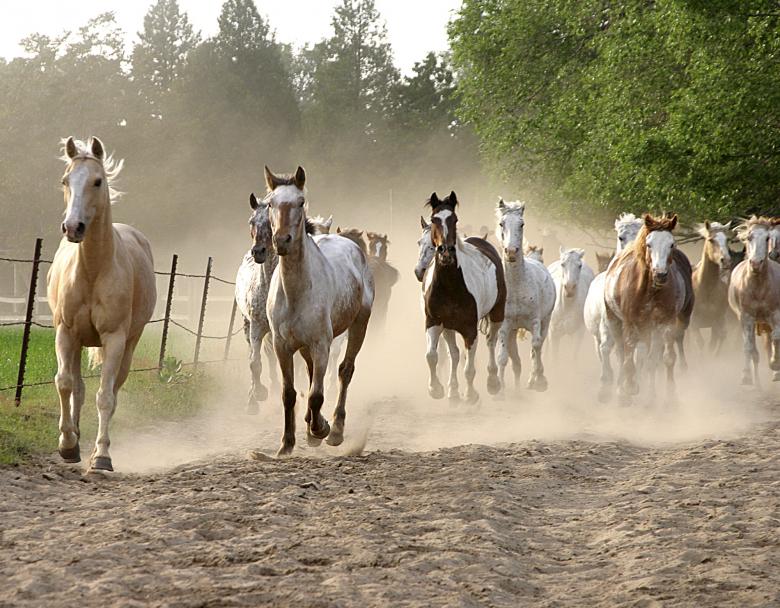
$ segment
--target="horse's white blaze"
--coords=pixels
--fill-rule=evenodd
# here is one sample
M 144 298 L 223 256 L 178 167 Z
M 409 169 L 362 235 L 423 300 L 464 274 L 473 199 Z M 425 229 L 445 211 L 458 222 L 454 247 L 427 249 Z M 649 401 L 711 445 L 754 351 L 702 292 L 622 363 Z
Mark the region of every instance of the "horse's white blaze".
M 616 246 L 616 256 L 629 244 L 635 240 L 642 226 L 643 222 L 641 218 L 636 218 L 635 214 L 627 213 L 623 213 L 615 221 L 614 228 L 617 235 Z
M 769 231 L 764 225 L 758 225 L 753 227 L 746 241 L 747 256 L 748 261 L 754 264 L 760 264 L 767 258 L 769 251 Z
M 448 232 L 447 224 L 446 219 L 452 215 L 452 211 L 445 209 L 440 211 L 432 217 L 437 218 L 441 221 L 442 231 L 443 237 L 446 239 Z
M 423 229 L 421 237 L 418 241 L 419 252 L 418 257 L 418 261 L 414 271 L 419 281 L 423 281 L 423 275 L 430 266 L 435 254 L 435 247 L 433 246 L 430 227 Z
M 669 272 L 669 264 L 671 257 L 671 253 L 674 246 L 674 238 L 670 231 L 654 231 L 649 234 L 646 239 L 647 247 L 650 253 L 651 261 L 651 270 L 655 273 L 665 273 Z
M 65 217 L 64 222 L 67 227 L 75 229 L 75 226 L 80 222 L 84 223 L 87 228 L 94 216 L 94 205 L 91 212 L 85 209 L 85 189 L 88 187 L 86 183 L 90 174 L 88 167 L 83 164 L 74 168 L 68 176 L 68 189 L 70 194 Z
M 522 252 L 523 229 L 524 225 L 523 211 L 523 207 L 518 211 L 504 215 L 502 219 L 504 226 L 497 229 L 497 234 L 504 250 L 508 250 L 513 249 L 519 253 Z

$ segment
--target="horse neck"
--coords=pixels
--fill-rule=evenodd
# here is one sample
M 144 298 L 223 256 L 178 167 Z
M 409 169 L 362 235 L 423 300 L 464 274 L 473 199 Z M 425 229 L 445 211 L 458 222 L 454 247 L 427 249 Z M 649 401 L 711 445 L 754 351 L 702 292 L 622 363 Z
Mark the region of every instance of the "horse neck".
M 272 247 L 267 247 L 267 257 L 265 261 L 262 265 L 262 271 L 266 284 L 269 285 L 273 274 L 279 262 L 279 256 L 274 252 Z
M 703 249 L 702 256 L 698 271 L 699 272 L 699 276 L 702 282 L 718 282 L 720 275 L 720 267 L 717 263 L 713 261 L 709 254 L 709 247 L 705 242 Z
M 114 254 L 114 234 L 110 202 L 106 193 L 105 200 L 101 202 L 100 209 L 88 227 L 83 242 L 79 245 L 78 262 L 90 280 L 94 280 L 104 269 L 112 265 Z
M 315 281 L 322 281 L 323 277 L 314 277 L 312 270 L 312 260 L 314 256 L 321 255 L 317 245 L 309 235 L 304 232 L 300 238 L 294 239 L 294 243 L 287 254 L 283 256 L 278 256 L 278 264 L 282 288 L 288 300 L 294 300 L 302 294 L 308 293 Z

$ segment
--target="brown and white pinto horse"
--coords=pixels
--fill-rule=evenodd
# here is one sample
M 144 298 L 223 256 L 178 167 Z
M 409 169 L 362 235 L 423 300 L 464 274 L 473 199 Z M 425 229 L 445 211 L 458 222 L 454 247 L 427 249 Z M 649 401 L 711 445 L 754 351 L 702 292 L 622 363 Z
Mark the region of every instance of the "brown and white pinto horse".
M 624 398 L 638 393 L 639 389 L 636 377 L 635 353 L 638 342 L 643 341 L 649 346 L 650 395 L 654 390 L 655 368 L 662 357 L 667 373 L 667 393 L 674 398 L 674 367 L 677 357 L 675 342 L 680 343 L 689 322 L 694 300 L 691 279 L 692 270 L 689 260 L 676 246 L 672 232 L 677 223 L 677 216 L 657 218 L 645 214 L 643 226 L 634 242 L 620 253 L 606 272 L 604 296 L 613 335 L 623 340 L 623 356 L 620 391 Z
M 500 390 L 495 353 L 498 332 L 504 317 L 506 290 L 502 265 L 496 249 L 484 239 L 475 236 L 462 241 L 457 234 L 457 195 L 452 192 L 441 201 L 434 192 L 426 204 L 431 207 L 431 239 L 436 252 L 432 269 L 425 274 L 423 292 L 427 341 L 427 360 L 430 372 L 429 393 L 435 399 L 444 397 L 444 389 L 437 376 L 438 341 L 444 330 L 454 330 L 463 337 L 467 354 L 465 374 L 468 385 L 466 401 L 475 404 L 480 397 L 474 387 L 476 349 L 480 322 L 484 317 L 490 321 L 487 339 L 489 354 L 487 389 L 490 394 L 495 394 Z M 458 356 L 451 357 L 452 368 L 450 377 L 449 396 L 451 400 L 459 400 L 456 371 Z

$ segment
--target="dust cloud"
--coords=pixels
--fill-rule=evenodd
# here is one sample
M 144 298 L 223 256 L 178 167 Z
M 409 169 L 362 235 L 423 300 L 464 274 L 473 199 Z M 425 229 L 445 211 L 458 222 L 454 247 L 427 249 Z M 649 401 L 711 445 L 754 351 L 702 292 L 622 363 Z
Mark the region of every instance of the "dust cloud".
M 741 355 L 738 333 L 732 326 L 725 353 L 716 359 L 699 351 L 691 338 L 687 340 L 690 370 L 678 372 L 677 404 L 665 403 L 664 380 L 659 373 L 657 402 L 620 407 L 615 401 L 601 405 L 596 398 L 599 381 L 599 365 L 591 337 L 585 334 L 578 348 L 573 341 L 564 342 L 557 358 L 545 344 L 544 361 L 550 389 L 544 394 L 525 389 L 530 362 L 528 341 L 520 345 L 523 364 L 522 386 L 515 390 L 511 370 L 507 370 L 507 391 L 504 399 L 496 399 L 486 392 L 486 346 L 480 339 L 476 386 L 482 398 L 476 406 L 432 400 L 427 393 L 428 372 L 425 357 L 424 318 L 420 301 L 420 285 L 411 272 L 416 262 L 420 214 L 394 220 L 388 259 L 399 269 L 402 278 L 394 288 L 385 331 L 371 331 L 357 360 L 357 366 L 347 403 L 346 440 L 340 448 L 306 446 L 304 421 L 305 394 L 299 390 L 297 454 L 312 458 L 392 450 L 420 452 L 467 444 L 499 445 L 529 440 L 557 441 L 574 439 L 598 442 L 625 442 L 648 446 L 670 446 L 703 440 L 732 438 L 773 417 L 767 403 L 779 392 L 766 378 L 765 392 L 739 386 Z M 217 388 L 212 399 L 199 415 L 184 421 L 118 431 L 112 445 L 112 455 L 118 471 L 142 473 L 165 469 L 196 460 L 243 453 L 272 457 L 278 447 L 284 422 L 280 396 L 272 393 L 256 417 L 244 414 L 249 381 L 248 359 L 209 369 Z M 594 244 L 611 245 L 612 234 L 607 230 L 597 236 L 558 228 L 567 238 L 566 246 L 584 246 L 594 266 Z M 465 202 L 460 227 L 494 226 L 491 201 L 480 204 L 485 213 L 475 213 L 475 205 Z M 526 239 L 534 243 L 555 234 L 556 227 L 543 227 L 530 209 Z M 324 413 L 330 418 L 337 393 L 336 386 L 327 387 Z M 247 353 L 242 335 L 237 336 L 233 354 L 240 359 Z M 122 417 L 122 408 L 133 408 L 133 394 L 124 394 L 116 416 Z M 450 357 L 440 357 L 439 378 L 445 383 Z M 334 225 L 357 225 L 351 218 L 335 215 Z M 695 263 L 699 253 L 693 248 L 687 252 Z M 310 214 L 327 213 L 327 209 L 312 207 Z M 459 380 L 462 392 L 466 382 L 461 368 Z M 382 231 L 382 224 L 360 226 Z M 554 260 L 546 250 L 545 264 Z M 264 360 L 264 378 L 269 364 Z

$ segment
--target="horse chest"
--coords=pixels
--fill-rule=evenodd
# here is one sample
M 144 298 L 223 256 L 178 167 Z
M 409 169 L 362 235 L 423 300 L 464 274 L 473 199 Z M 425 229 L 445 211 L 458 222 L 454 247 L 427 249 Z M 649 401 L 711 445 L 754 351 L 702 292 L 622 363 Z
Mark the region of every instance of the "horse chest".
M 446 328 L 460 331 L 465 327 L 476 326 L 478 319 L 477 302 L 466 286 L 461 269 L 453 266 L 442 271 L 438 269 L 434 272 L 431 282 L 425 293 L 425 310 L 427 319 L 426 326 L 442 325 Z

